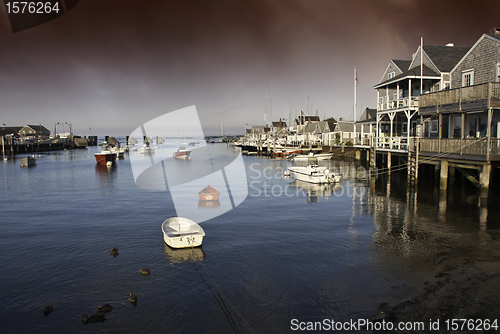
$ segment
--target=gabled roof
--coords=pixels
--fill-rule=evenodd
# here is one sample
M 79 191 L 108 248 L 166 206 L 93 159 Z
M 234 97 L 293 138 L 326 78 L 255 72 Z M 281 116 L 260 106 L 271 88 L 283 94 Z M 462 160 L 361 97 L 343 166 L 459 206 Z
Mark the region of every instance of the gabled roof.
M 272 126 L 275 127 L 287 127 L 286 122 L 284 121 L 280 121 L 282 122 L 276 121 L 278 122 L 272 122 Z M 281 126 L 280 124 L 281 122 Z
M 50 130 L 49 130 L 45 127 L 41 125 L 26 125 L 31 128 L 37 132 L 41 133 L 42 132 L 50 132 Z
M 461 59 L 460 61 L 455 64 L 453 68 L 450 72 L 453 72 L 459 65 L 469 54 L 484 38 L 487 38 L 494 41 L 499 42 L 500 42 L 500 35 L 496 34 L 483 34 L 473 46 L 469 48 L 469 49 L 466 53 Z
M 391 59 L 392 62 L 403 72 L 404 72 L 408 69 L 411 62 L 410 60 L 401 60 Z
M 450 72 L 457 63 L 462 59 L 465 54 L 469 51 L 470 47 L 444 46 L 423 45 L 423 51 L 440 71 L 441 72 Z M 419 48 L 417 52 L 421 49 Z
M 404 78 L 408 77 L 415 78 L 420 78 L 420 67 L 416 68 L 416 67 L 413 68 L 405 71 L 401 74 L 378 84 L 373 87 L 375 88 L 379 88 L 388 84 L 397 82 Z M 441 78 L 441 75 L 428 67 L 425 64 L 423 67 L 423 77 L 428 77 Z

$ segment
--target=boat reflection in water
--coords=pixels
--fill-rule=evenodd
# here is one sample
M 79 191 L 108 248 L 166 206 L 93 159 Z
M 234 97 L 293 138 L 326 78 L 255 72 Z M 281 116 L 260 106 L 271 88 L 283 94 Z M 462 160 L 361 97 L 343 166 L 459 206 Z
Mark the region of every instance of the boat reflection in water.
M 163 243 L 163 252 L 166 258 L 172 263 L 179 263 L 188 261 L 193 262 L 203 261 L 205 258 L 205 254 L 201 247 L 188 248 L 174 249 L 170 247 L 165 243 Z
M 220 209 L 220 202 L 219 200 L 215 200 L 207 201 L 199 200 L 198 205 L 199 208 L 206 209 Z
M 307 202 L 318 202 L 320 198 L 327 200 L 330 195 L 334 194 L 332 193 L 342 187 L 337 183 L 331 184 L 316 184 L 303 181 L 296 179 L 289 184 L 290 188 L 295 189 L 297 195 L 304 191 L 307 196 Z

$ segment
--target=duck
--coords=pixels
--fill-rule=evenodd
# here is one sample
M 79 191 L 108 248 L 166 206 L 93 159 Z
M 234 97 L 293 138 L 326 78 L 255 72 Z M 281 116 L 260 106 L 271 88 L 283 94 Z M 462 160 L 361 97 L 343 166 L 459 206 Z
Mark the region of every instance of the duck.
M 134 295 L 132 291 L 130 291 L 130 294 L 128 300 L 132 303 L 136 303 L 137 301 L 137 297 Z
M 110 254 L 114 256 L 118 255 L 118 250 L 117 248 L 113 248 L 110 252 Z
M 100 306 L 98 306 L 97 309 L 99 312 L 108 312 L 112 310 L 114 308 L 109 304 L 105 304 Z
M 81 320 L 84 324 L 91 323 L 99 322 L 104 321 L 106 320 L 105 315 L 104 313 L 97 313 L 90 316 L 84 315 L 83 316 Z
M 53 307 L 52 305 L 48 305 L 43 309 L 44 315 L 45 316 L 46 316 L 52 312 L 53 311 Z
M 140 272 L 145 275 L 146 275 L 150 274 L 150 270 L 148 269 L 140 269 Z

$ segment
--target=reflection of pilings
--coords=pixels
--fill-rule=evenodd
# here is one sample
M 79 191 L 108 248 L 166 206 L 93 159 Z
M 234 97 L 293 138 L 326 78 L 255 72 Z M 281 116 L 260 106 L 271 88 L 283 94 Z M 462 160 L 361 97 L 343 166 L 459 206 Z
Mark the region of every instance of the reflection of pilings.
M 440 170 L 441 168 L 440 179 L 440 188 L 441 190 L 445 190 L 447 189 L 448 173 L 448 162 L 443 160 L 442 162 L 441 160 L 441 165 Z
M 440 221 L 444 221 L 446 220 L 447 200 L 447 191 L 442 189 L 441 189 L 439 193 L 439 200 L 438 209 L 439 213 L 438 214 L 438 218 Z

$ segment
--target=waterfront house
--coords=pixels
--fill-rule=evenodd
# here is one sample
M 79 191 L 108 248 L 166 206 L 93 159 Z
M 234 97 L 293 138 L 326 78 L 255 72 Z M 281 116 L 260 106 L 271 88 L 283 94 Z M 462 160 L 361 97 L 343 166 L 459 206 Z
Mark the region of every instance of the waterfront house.
M 423 96 L 419 101 L 419 112 L 424 123 L 430 118 L 430 125 L 424 128 L 424 133 L 420 148 L 424 152 L 448 152 L 461 158 L 467 157 L 482 160 L 500 160 L 500 146 L 498 136 L 500 129 L 500 28 L 494 28 L 487 34 L 483 34 L 461 59 L 453 67 L 450 72 L 451 81 L 449 90 L 434 92 Z
M 338 121 L 334 131 L 330 138 L 331 138 L 329 143 L 324 145 L 338 145 L 343 143 L 350 145 L 368 145 L 372 127 L 368 124 L 358 122 L 346 121 Z
M 50 135 L 50 130 L 49 130 L 45 127 L 41 125 L 26 125 L 19 130 L 18 133 L 21 137 L 33 137 L 35 136 L 48 138 Z
M 377 149 L 383 149 L 406 151 L 409 138 L 413 136 L 419 136 L 421 132 L 417 116 L 419 95 L 450 88 L 450 72 L 470 48 L 468 47 L 458 47 L 450 43 L 445 46 L 438 46 L 426 45 L 418 47 L 411 60 L 399 60 L 391 59 L 379 83 L 373 87 L 377 90 Z M 384 118 L 388 117 L 388 124 L 382 124 Z

